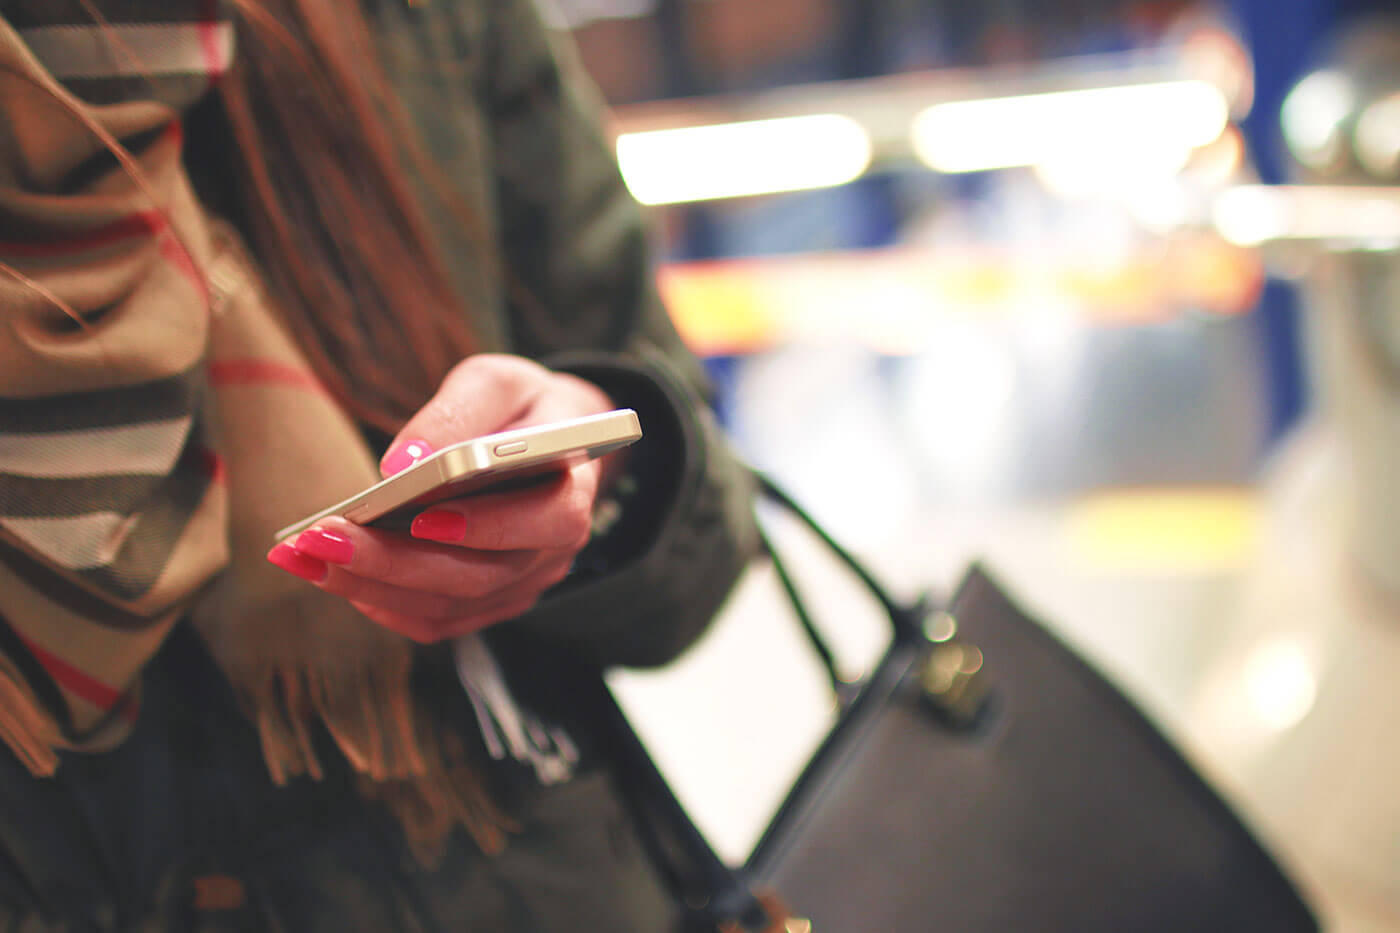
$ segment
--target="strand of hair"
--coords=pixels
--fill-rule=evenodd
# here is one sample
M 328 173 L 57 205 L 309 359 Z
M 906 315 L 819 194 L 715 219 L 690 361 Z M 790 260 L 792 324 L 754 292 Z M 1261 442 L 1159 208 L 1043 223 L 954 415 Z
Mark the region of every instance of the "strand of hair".
M 0 271 L 36 293 L 59 309 L 82 329 L 90 332 L 91 326 L 84 316 L 49 288 L 7 263 L 0 261 Z

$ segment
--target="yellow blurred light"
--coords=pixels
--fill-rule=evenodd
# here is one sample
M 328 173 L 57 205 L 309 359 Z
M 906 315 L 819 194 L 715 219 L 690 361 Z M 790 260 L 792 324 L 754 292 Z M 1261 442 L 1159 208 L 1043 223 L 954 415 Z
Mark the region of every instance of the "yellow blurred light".
M 1214 142 L 1228 124 L 1230 106 L 1222 91 L 1204 80 L 1186 80 L 942 103 L 927 108 L 916 116 L 912 130 L 913 147 L 921 160 L 935 170 L 953 173 L 1042 164 L 1065 164 L 1091 159 L 1100 165 L 1108 158 L 1129 161 L 1160 150 L 1178 153 Z
M 1257 537 L 1258 509 L 1254 495 L 1244 489 L 1167 489 L 1119 490 L 1099 492 L 1072 506 L 1067 517 L 1067 542 L 1078 565 L 1097 572 L 1149 574 L 1235 572 L 1246 566 L 1254 553 Z
M 687 345 L 702 355 L 721 355 L 747 352 L 768 345 L 777 339 L 780 326 L 777 316 L 780 312 L 760 277 L 745 267 L 736 268 L 722 264 L 700 263 L 688 266 L 670 265 L 658 269 L 658 284 L 672 318 Z
M 615 149 L 623 177 L 636 200 L 649 205 L 696 201 L 837 186 L 858 178 L 870 164 L 873 149 L 869 134 L 856 120 L 837 114 L 811 115 L 620 134 Z
M 1238 245 L 1252 246 L 1273 240 L 1331 240 L 1357 242 L 1400 241 L 1400 187 L 1299 185 L 1294 186 L 1241 185 L 1222 192 L 1212 206 L 1212 219 L 1216 228 L 1225 239 Z

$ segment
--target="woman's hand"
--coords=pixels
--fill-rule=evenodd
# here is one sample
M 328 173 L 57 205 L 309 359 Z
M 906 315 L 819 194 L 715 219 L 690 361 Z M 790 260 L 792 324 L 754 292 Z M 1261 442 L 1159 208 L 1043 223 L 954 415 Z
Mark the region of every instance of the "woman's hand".
M 414 518 L 410 535 L 359 526 L 339 518 L 327 519 L 269 552 L 269 561 L 348 600 L 373 621 L 422 643 L 452 638 L 522 614 L 568 573 L 574 558 L 589 540 L 594 502 L 612 456 L 574 466 L 552 481 L 520 490 L 468 497 L 435 504 Z M 404 427 L 381 462 L 381 473 L 388 477 L 435 449 L 480 435 L 607 411 L 614 407 L 610 398 L 594 384 L 511 355 L 479 354 L 454 367 L 435 396 Z

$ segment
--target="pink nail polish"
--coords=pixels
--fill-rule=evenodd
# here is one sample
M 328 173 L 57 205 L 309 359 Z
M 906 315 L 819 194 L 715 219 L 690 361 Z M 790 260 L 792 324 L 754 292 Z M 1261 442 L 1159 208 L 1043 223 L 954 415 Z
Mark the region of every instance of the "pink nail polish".
M 426 441 L 414 439 L 403 442 L 394 448 L 384 456 L 381 462 L 381 470 L 386 476 L 395 474 L 433 453 L 433 447 Z
M 350 563 L 354 554 L 354 544 L 347 536 L 324 529 L 314 527 L 298 535 L 292 546 L 298 554 L 333 564 L 342 565 Z
M 294 575 L 316 583 L 322 582 L 328 574 L 328 566 L 323 561 L 300 554 L 289 544 L 283 542 L 273 547 L 267 554 L 267 559 L 276 566 Z
M 462 541 L 467 529 L 467 522 L 464 516 L 456 512 L 438 509 L 425 512 L 414 518 L 410 530 L 412 537 L 439 542 L 453 543 Z

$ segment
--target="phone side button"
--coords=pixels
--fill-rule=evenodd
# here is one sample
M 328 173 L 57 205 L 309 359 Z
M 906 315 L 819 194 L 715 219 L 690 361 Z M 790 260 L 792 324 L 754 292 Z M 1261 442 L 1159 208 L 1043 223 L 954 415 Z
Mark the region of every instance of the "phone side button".
M 508 456 L 525 452 L 528 448 L 528 441 L 521 441 L 509 442 L 496 445 L 493 450 L 496 456 Z
M 347 511 L 344 516 L 347 520 L 356 523 L 362 523 L 366 516 L 369 514 L 370 508 L 368 504 L 362 504 Z

